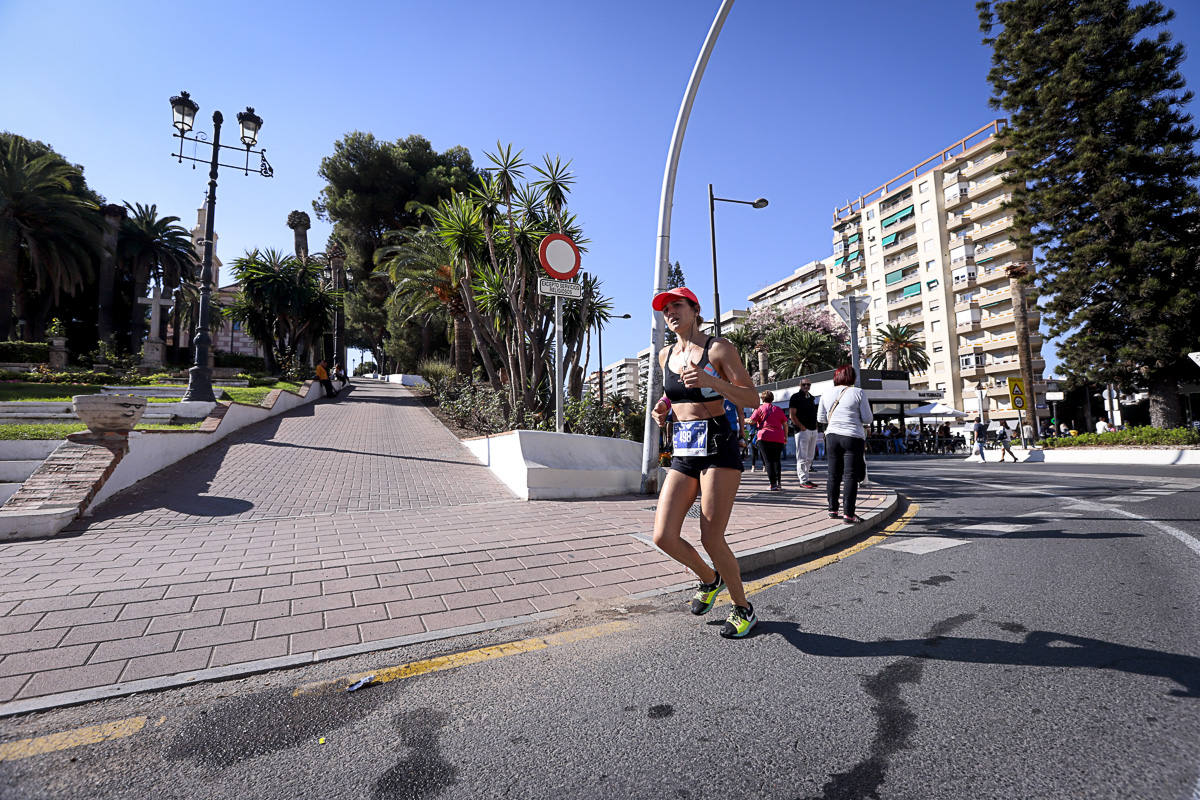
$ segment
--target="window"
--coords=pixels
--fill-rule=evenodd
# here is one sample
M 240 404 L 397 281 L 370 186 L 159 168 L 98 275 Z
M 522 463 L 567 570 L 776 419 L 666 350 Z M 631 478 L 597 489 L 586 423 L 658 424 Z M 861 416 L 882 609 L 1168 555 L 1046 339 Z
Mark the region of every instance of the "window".
M 939 353 L 943 351 L 943 345 L 939 344 L 937 344 L 933 346 L 933 352 L 935 353 Z
M 918 189 L 919 193 L 927 193 L 929 189 L 928 181 L 924 181 L 919 184 Z
M 871 220 L 875 218 L 875 213 L 874 209 L 870 209 L 867 213 L 866 219 Z
M 904 288 L 901 294 L 901 298 L 908 298 L 917 295 L 921 293 L 921 283 L 914 283 Z
M 940 310 L 940 303 L 930 303 L 929 308 L 930 313 L 934 311 Z
M 933 289 L 938 287 L 940 283 L 938 279 L 933 279 L 926 282 L 929 289 Z
M 886 284 L 892 284 L 898 282 L 903 279 L 905 270 L 901 269 L 885 274 Z
M 923 201 L 920 206 L 920 211 L 923 213 L 927 211 L 930 205 L 930 201 Z
M 922 231 L 927 232 L 932 229 L 933 221 L 931 220 L 925 220 L 922 224 Z
M 867 229 L 867 234 L 868 240 L 873 240 L 875 236 L 875 228 L 872 226 Z
M 880 303 L 880 298 L 876 297 L 875 299 L 874 297 L 873 304 L 877 309 Z
M 939 330 L 940 326 L 940 320 L 932 320 L 930 323 L 930 329 L 931 333 Z
M 947 390 L 946 389 L 946 385 L 944 382 L 940 382 L 935 385 L 936 390 L 943 391 Z
M 876 280 L 872 282 L 872 289 L 876 291 L 878 290 L 880 286 L 880 281 Z
M 927 272 L 935 270 L 936 262 L 933 260 L 928 260 L 926 264 L 925 268 Z
M 876 255 L 878 250 L 877 245 L 871 244 L 868 251 L 870 255 Z

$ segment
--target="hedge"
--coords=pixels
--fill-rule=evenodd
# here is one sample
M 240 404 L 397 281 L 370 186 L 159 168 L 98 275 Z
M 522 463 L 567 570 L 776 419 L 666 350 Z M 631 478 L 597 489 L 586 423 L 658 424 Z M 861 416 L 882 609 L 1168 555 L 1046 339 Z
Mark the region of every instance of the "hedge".
M 1042 440 L 1043 447 L 1048 449 L 1072 447 L 1103 446 L 1175 446 L 1179 447 L 1200 445 L 1200 431 L 1188 428 L 1180 428 L 1164 429 L 1151 426 L 1139 426 L 1102 434 L 1083 433 L 1076 436 L 1058 437 L 1050 437 Z
M 238 368 L 248 372 L 264 372 L 266 368 L 263 357 L 220 351 L 214 351 L 214 366 L 225 368 Z
M 46 363 L 49 359 L 49 343 L 34 343 L 14 341 L 0 341 L 0 362 L 9 363 Z

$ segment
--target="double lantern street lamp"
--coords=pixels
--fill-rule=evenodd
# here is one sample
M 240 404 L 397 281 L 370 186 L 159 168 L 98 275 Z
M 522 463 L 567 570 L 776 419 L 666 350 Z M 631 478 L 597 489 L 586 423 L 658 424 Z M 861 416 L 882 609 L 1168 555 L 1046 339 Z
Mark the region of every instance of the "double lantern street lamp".
M 195 361 L 189 372 L 189 384 L 183 400 L 214 402 L 211 371 L 208 365 L 211 344 L 210 325 L 210 298 L 212 286 L 212 268 L 216 190 L 219 167 L 242 169 L 245 175 L 250 174 L 250 157 L 252 153 L 260 155 L 261 159 L 257 172 L 264 177 L 273 177 L 273 170 L 265 157 L 265 150 L 253 150 L 263 121 L 250 106 L 237 114 L 241 141 L 244 146 L 245 164 L 240 166 L 219 163 L 220 149 L 240 151 L 243 149 L 219 144 L 223 117 L 219 109 L 213 112 L 213 137 L 211 143 L 203 132 L 197 132 L 192 136 L 187 135 L 193 128 L 194 119 L 199 107 L 185 90 L 178 95 L 170 98 L 173 115 L 173 123 L 178 132 L 172 135 L 180 140 L 179 152 L 173 155 L 180 164 L 183 160 L 210 164 L 208 193 L 206 204 L 199 310 L 195 339 Z M 211 146 L 212 153 L 209 161 L 184 155 L 184 141 Z
M 721 337 L 721 316 L 719 300 L 717 265 L 717 256 L 715 230 L 715 202 L 717 201 L 750 205 L 754 208 L 759 209 L 768 206 L 768 200 L 761 197 L 753 201 L 749 201 L 715 197 L 712 184 L 708 184 L 710 219 L 710 231 L 712 252 L 714 315 L 714 336 Z

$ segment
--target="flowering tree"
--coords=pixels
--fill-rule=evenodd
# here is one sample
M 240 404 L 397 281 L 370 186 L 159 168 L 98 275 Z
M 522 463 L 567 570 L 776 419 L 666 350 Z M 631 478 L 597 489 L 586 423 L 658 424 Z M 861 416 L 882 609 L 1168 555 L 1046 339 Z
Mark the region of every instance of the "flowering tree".
M 794 306 L 782 309 L 771 306 L 758 306 L 753 309 L 743 323 L 756 347 L 761 348 L 765 347 L 768 341 L 784 328 L 794 328 L 828 335 L 844 345 L 849 341 L 849 332 L 847 326 L 838 318 L 826 311 L 804 306 Z

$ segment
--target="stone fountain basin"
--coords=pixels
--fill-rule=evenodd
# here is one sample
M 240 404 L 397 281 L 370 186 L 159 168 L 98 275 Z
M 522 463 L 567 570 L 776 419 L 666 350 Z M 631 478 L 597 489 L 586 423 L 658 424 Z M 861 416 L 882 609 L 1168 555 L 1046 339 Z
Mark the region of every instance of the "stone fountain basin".
M 72 402 L 74 412 L 88 427 L 94 433 L 127 433 L 133 429 L 140 420 L 146 408 L 147 398 L 130 395 L 89 394 L 74 396 Z

